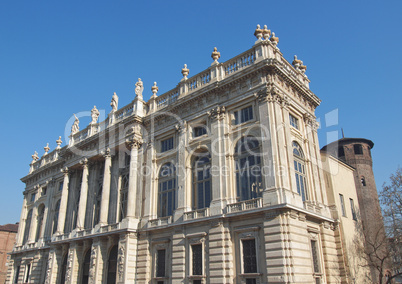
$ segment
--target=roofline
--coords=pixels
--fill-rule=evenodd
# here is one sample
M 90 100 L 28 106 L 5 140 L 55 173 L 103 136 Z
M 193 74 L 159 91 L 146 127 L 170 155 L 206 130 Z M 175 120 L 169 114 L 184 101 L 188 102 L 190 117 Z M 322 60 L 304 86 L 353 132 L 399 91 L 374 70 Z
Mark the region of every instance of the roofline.
M 363 138 L 342 138 L 338 140 L 330 143 L 331 144 L 326 145 L 320 149 L 322 150 L 320 151 L 327 151 L 328 148 L 331 148 L 335 146 L 341 146 L 353 143 L 361 142 L 369 145 L 369 146 L 371 150 L 374 146 L 374 142 L 371 141 L 371 140 Z

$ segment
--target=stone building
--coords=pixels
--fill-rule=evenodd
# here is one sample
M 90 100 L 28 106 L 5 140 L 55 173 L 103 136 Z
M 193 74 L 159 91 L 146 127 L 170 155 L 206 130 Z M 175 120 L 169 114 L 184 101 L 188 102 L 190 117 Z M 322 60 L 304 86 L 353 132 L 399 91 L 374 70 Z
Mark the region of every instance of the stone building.
M 41 159 L 35 151 L 28 175 L 21 179 L 26 185 L 17 243 L 11 256 L 7 283 L 247 283 L 346 283 L 351 281 L 346 267 L 344 241 L 355 236 L 355 223 L 347 223 L 354 229 L 340 233 L 339 207 L 333 195 L 343 190 L 342 185 L 354 190 L 354 180 L 351 167 L 335 159 L 323 163 L 317 136 L 317 124 L 314 113 L 321 100 L 309 89 L 309 80 L 305 74 L 306 67 L 296 56 L 292 64 L 285 60 L 278 47 L 279 38 L 269 30 L 258 26 L 254 33 L 257 39 L 252 48 L 225 62 L 219 62 L 220 54 L 216 48 L 212 54 L 213 63 L 207 69 L 191 77 L 186 64 L 182 70 L 183 77 L 175 88 L 159 96 L 157 84 L 151 87 L 152 95 L 148 101 L 143 100 L 144 85 L 139 78 L 135 85 L 135 99 L 128 105 L 118 109 L 118 97 L 114 93 L 111 104 L 112 109 L 105 121 L 98 122 L 99 111 L 94 107 L 90 124 L 80 131 L 79 117 L 75 116 L 67 146 L 62 147 L 61 137 L 56 141 L 57 147 L 51 152 L 48 144 Z M 328 167 L 341 164 L 342 171 L 335 173 Z
M 14 247 L 16 236 L 18 229 L 18 224 L 8 224 L 4 225 L 0 225 L 0 283 L 5 283 L 7 271 L 7 259 L 8 253 L 10 253 Z

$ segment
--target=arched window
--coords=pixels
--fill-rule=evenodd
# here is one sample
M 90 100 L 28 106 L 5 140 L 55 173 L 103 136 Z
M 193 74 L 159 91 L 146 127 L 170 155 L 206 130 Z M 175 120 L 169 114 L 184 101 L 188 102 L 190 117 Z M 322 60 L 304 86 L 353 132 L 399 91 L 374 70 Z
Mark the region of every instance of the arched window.
M 240 201 L 252 199 L 257 198 L 262 196 L 262 186 L 261 167 L 260 146 L 258 141 L 256 138 L 248 136 L 240 139 L 237 143 L 235 149 L 235 156 L 237 196 Z
M 209 207 L 212 198 L 211 183 L 211 176 L 210 172 L 211 162 L 211 157 L 209 153 L 199 153 L 197 157 L 194 159 L 193 166 L 193 209 L 200 209 Z
M 158 208 L 158 216 L 160 217 L 171 216 L 176 208 L 175 196 L 176 186 L 176 173 L 174 165 L 171 163 L 165 163 L 161 168 L 159 173 Z
M 301 196 L 303 201 L 307 200 L 308 198 L 306 181 L 305 164 L 304 156 L 301 148 L 299 144 L 295 142 L 292 143 L 293 149 L 294 165 L 297 191 Z
M 82 268 L 82 279 L 81 283 L 84 284 L 88 284 L 89 280 L 90 261 L 91 259 L 91 249 L 88 249 L 85 255 L 85 256 Z
M 61 281 L 60 279 L 60 284 L 64 284 L 65 282 L 65 278 L 67 269 L 68 253 L 66 253 L 63 259 L 63 261 L 60 271 L 60 275 L 61 273 L 60 277 Z
M 31 223 L 32 215 L 32 209 L 28 211 L 27 217 L 25 223 L 25 227 L 23 240 L 23 244 L 25 244 L 27 242 L 29 235 Z
M 38 241 L 41 235 L 41 230 L 42 230 L 44 214 L 45 210 L 45 206 L 43 204 L 39 207 L 38 211 L 39 213 L 37 219 L 37 228 L 36 232 L 35 241 L 36 242 Z
M 121 221 L 126 217 L 127 211 L 127 201 L 128 197 L 129 177 L 129 173 L 127 172 L 123 174 L 122 175 L 121 179 L 120 198 L 120 221 Z
M 116 282 L 117 263 L 118 252 L 118 248 L 117 245 L 114 245 L 110 251 L 108 261 L 107 283 L 108 284 L 115 284 Z
M 56 203 L 54 211 L 53 220 L 53 228 L 52 232 L 53 234 L 56 233 L 58 224 L 59 213 L 60 207 L 60 198 Z

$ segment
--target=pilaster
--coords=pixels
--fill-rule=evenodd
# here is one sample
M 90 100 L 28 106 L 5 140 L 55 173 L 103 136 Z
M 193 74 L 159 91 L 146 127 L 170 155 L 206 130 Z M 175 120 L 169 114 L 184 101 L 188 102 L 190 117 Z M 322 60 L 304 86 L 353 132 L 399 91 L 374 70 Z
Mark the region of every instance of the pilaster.
M 188 190 L 186 186 L 186 182 L 187 176 L 185 171 L 186 159 L 186 135 L 187 125 L 185 121 L 181 124 L 176 126 L 178 141 L 177 146 L 177 161 L 178 167 L 176 168 L 177 178 L 177 188 L 176 201 L 177 207 L 174 213 L 173 219 L 176 221 L 182 218 L 184 212 L 190 208 L 186 202 L 187 197 L 189 189 Z
M 212 185 L 212 199 L 210 207 L 210 215 L 217 215 L 222 214 L 227 202 L 227 198 L 229 194 L 227 186 L 226 187 L 227 181 L 226 155 L 225 142 L 225 126 L 226 110 L 224 106 L 217 106 L 208 112 L 211 124 L 211 165 Z
M 104 225 L 108 223 L 108 219 L 109 203 L 110 198 L 111 178 L 111 160 L 112 160 L 109 147 L 107 148 L 103 154 L 104 158 L 105 158 L 104 171 L 103 180 L 102 195 L 101 202 L 100 215 L 100 219 L 99 224 Z
M 186 278 L 185 271 L 186 266 L 185 259 L 186 261 L 185 240 L 185 236 L 183 233 L 182 229 L 177 229 L 174 233 L 172 237 L 172 254 L 171 261 L 172 269 L 171 273 L 172 277 L 172 283 L 184 283 L 182 280 Z
M 59 235 L 64 233 L 64 230 L 66 218 L 67 205 L 68 199 L 69 176 L 69 172 L 67 167 L 66 167 L 62 169 L 64 176 L 63 184 L 62 193 L 60 204 L 58 221 L 57 226 L 57 230 L 56 234 Z
M 82 176 L 82 180 L 80 193 L 80 197 L 78 210 L 77 217 L 77 224 L 76 229 L 80 230 L 84 229 L 85 221 L 85 217 L 87 201 L 88 193 L 88 175 L 89 177 L 88 168 L 88 160 L 85 158 L 79 162 L 82 165 L 83 169 Z
M 136 268 L 137 266 L 137 233 L 125 233 L 120 236 L 118 252 L 117 273 L 117 284 L 130 283 L 135 283 L 137 274 Z

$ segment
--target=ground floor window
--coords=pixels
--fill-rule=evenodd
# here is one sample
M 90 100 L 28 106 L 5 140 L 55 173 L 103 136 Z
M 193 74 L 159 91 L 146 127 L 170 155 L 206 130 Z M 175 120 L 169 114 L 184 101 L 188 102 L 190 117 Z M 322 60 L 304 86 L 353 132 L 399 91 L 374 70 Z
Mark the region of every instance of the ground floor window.
M 117 263 L 118 252 L 118 248 L 116 244 L 110 251 L 108 261 L 107 283 L 108 284 L 115 284 L 116 282 Z

